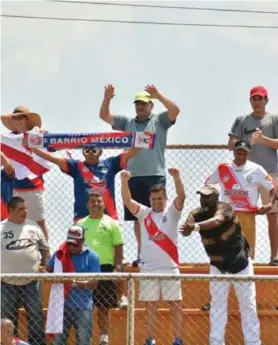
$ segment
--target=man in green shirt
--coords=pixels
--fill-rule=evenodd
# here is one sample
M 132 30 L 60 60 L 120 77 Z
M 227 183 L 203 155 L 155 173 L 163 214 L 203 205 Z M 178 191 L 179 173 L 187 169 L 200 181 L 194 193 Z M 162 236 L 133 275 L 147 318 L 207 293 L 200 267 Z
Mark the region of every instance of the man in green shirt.
M 79 220 L 77 224 L 81 224 L 85 229 L 85 243 L 88 247 L 96 252 L 99 256 L 101 268 L 101 272 L 109 273 L 114 271 L 114 269 L 118 272 L 122 272 L 123 248 L 124 243 L 119 223 L 109 216 L 104 214 L 105 206 L 103 197 L 99 192 L 95 191 L 90 194 L 88 200 L 88 205 L 89 216 Z M 94 292 L 94 304 L 98 309 L 98 320 L 100 332 L 100 345 L 108 345 L 109 319 L 109 309 L 112 308 L 118 307 L 116 286 L 113 281 L 101 280 L 99 283 L 98 287 Z

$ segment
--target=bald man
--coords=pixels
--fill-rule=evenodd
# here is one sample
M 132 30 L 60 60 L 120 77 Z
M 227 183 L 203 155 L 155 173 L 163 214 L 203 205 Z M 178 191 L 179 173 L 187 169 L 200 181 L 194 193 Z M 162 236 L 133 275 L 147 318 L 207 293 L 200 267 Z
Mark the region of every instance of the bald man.
M 30 345 L 30 344 L 24 341 L 20 340 L 16 337 L 14 335 L 14 325 L 12 321 L 8 319 L 1 319 L 1 344 L 4 345 Z

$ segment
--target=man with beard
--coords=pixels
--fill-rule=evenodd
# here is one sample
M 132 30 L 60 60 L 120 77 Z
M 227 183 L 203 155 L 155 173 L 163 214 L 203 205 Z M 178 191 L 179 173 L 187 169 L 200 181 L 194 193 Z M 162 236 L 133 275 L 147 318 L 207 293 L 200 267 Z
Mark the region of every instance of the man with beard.
M 181 235 L 188 236 L 194 231 L 198 231 L 207 254 L 210 260 L 210 273 L 214 275 L 223 274 L 253 275 L 253 267 L 251 258 L 249 254 L 249 246 L 247 241 L 241 231 L 241 227 L 237 217 L 234 213 L 231 205 L 223 202 L 219 202 L 219 193 L 215 185 L 207 185 L 199 191 L 201 207 L 194 210 L 190 213 L 186 221 L 181 228 Z M 257 313 L 255 283 L 253 282 L 234 282 L 233 285 L 237 295 L 241 315 L 243 332 L 245 344 L 261 345 L 260 336 L 260 327 Z M 227 321 L 228 298 L 230 286 L 230 283 L 226 281 L 220 282 L 210 281 L 211 304 L 210 315 L 210 345 L 223 345 L 225 342 L 225 332 Z

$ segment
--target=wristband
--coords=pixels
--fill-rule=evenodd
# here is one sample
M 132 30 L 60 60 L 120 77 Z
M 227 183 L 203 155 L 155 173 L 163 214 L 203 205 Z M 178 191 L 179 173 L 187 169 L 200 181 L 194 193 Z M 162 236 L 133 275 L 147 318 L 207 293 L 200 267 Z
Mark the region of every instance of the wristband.
M 116 265 L 115 270 L 118 272 L 122 272 L 123 270 L 123 269 L 122 265 Z
M 200 230 L 200 225 L 199 224 L 195 224 L 194 227 L 194 231 L 195 231 L 199 232 Z

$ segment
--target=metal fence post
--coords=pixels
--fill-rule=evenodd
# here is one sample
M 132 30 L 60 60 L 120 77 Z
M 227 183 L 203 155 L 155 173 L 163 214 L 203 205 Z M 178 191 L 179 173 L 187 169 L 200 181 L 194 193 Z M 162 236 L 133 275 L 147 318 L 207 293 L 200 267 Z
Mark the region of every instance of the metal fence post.
M 129 345 L 134 345 L 134 334 L 135 314 L 135 281 L 134 279 L 131 275 L 128 279 L 128 289 L 127 293 L 128 297 L 127 321 L 127 329 L 126 344 Z

